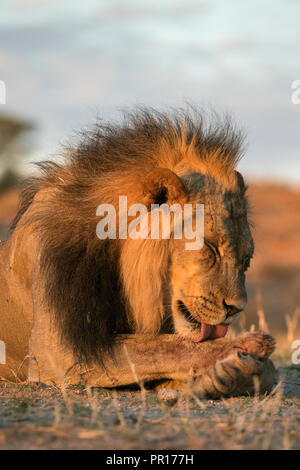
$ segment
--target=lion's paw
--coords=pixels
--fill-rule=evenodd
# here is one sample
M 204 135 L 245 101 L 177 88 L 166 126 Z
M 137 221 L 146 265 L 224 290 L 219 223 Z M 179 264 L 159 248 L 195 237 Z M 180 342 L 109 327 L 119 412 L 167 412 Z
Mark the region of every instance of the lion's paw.
M 199 376 L 195 380 L 193 386 L 193 391 L 201 398 L 217 398 L 229 396 L 234 396 L 244 394 L 253 394 L 256 390 L 260 393 L 269 392 L 274 384 L 275 378 L 275 369 L 271 360 L 267 358 L 255 356 L 238 351 L 220 361 L 217 361 L 215 365 L 206 370 Z
M 247 333 L 241 336 L 234 341 L 233 347 L 238 350 L 245 354 L 249 354 L 263 358 L 267 358 L 272 354 L 275 349 L 275 339 L 271 335 L 261 332 L 254 332 L 252 333 Z

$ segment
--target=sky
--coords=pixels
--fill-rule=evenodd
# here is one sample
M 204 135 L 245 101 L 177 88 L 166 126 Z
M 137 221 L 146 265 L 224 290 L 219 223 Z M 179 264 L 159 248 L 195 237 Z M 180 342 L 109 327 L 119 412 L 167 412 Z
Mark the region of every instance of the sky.
M 300 156 L 299 143 L 300 105 L 292 102 L 292 82 L 300 79 L 300 1 L 294 0 L 70 0 L 0 0 L 0 79 L 6 84 L 6 104 L 0 104 L 0 110 L 35 122 L 34 150 L 26 161 L 26 170 L 30 169 L 29 161 L 45 159 L 59 153 L 60 145 L 70 141 L 78 130 L 89 127 L 99 117 L 106 119 L 120 119 L 119 110 L 142 104 L 164 109 L 183 105 L 188 102 L 206 109 L 214 108 L 219 114 L 230 113 L 238 126 L 243 128 L 247 135 L 247 150 L 238 168 L 250 178 L 269 179 L 300 184 Z

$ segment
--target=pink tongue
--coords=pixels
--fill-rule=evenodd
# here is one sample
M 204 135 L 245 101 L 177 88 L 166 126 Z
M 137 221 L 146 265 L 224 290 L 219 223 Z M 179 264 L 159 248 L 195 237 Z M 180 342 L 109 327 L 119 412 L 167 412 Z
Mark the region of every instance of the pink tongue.
M 210 325 L 203 323 L 201 323 L 201 332 L 199 337 L 193 338 L 193 342 L 201 342 L 207 339 L 214 339 L 218 338 L 223 337 L 226 335 L 228 329 L 228 325 L 223 324 L 215 325 Z

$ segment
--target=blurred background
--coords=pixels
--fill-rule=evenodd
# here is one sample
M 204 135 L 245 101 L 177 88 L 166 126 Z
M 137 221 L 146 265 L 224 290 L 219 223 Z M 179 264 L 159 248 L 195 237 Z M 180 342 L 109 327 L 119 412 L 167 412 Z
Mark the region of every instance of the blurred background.
M 235 122 L 247 132 L 247 151 L 239 166 L 249 182 L 256 252 L 248 277 L 249 305 L 244 321 L 247 328 L 253 324 L 269 329 L 279 337 L 284 331 L 289 344 L 299 335 L 296 331 L 300 313 L 300 172 L 299 141 L 300 104 L 293 104 L 293 82 L 300 78 L 299 56 L 300 44 L 300 3 L 296 0 L 171 0 L 65 0 L 0 0 L 0 107 L 0 237 L 6 238 L 8 225 L 18 205 L 18 184 L 35 170 L 31 162 L 54 157 L 60 152 L 60 145 L 73 139 L 76 131 L 93 123 L 96 118 L 119 119 L 119 110 L 139 104 L 145 104 L 163 109 L 169 106 L 183 106 L 186 101 L 205 108 L 214 108 L 220 113 L 230 112 Z

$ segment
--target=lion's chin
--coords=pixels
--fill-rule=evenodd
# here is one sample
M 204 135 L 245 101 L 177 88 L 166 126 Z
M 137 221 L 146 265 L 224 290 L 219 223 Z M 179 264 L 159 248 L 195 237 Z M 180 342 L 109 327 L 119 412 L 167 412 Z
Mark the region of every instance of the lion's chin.
M 204 341 L 207 339 L 214 339 L 224 337 L 226 334 L 228 329 L 228 325 L 224 324 L 212 325 L 201 323 L 201 327 L 199 336 L 192 338 L 192 341 L 197 343 L 200 342 Z

